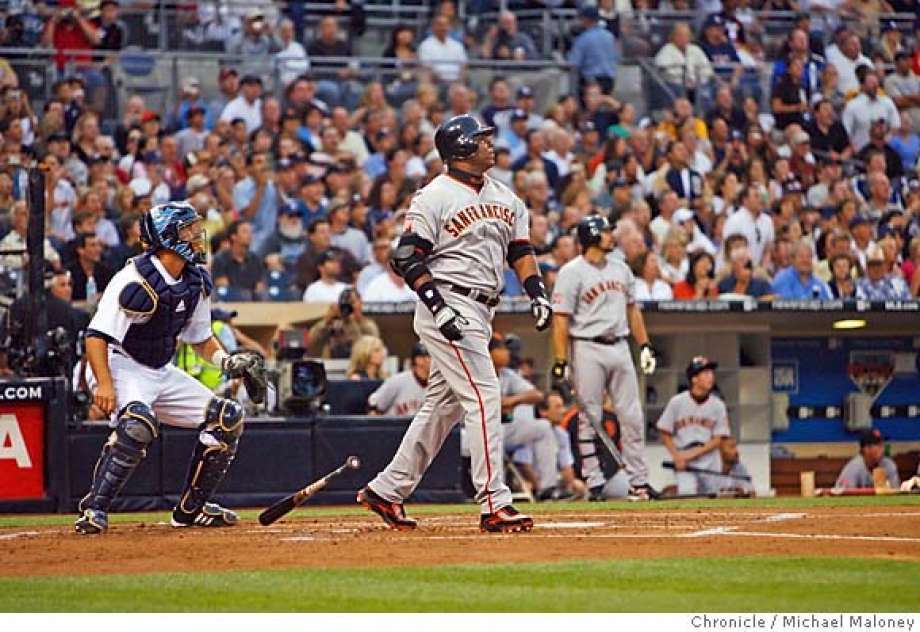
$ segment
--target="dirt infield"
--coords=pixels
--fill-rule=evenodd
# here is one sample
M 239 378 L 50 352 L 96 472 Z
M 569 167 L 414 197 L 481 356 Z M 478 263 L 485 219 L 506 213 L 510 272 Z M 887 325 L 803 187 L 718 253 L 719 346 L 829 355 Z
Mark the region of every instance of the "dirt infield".
M 920 561 L 920 507 L 814 507 L 800 510 L 758 509 L 720 509 L 670 510 L 665 506 L 637 511 L 619 510 L 532 512 L 538 524 L 532 533 L 502 536 L 479 534 L 475 509 L 463 514 L 419 515 L 421 527 L 413 532 L 390 532 L 374 515 L 311 519 L 309 510 L 301 510 L 290 519 L 265 528 L 249 520 L 232 529 L 178 531 L 163 523 L 116 524 L 102 537 L 76 536 L 70 527 L 0 528 L 0 576 L 83 575 L 110 573 L 117 567 L 119 573 L 176 572 L 321 567 L 360 568 L 372 567 L 672 557 L 701 557 L 751 555 L 853 556 Z

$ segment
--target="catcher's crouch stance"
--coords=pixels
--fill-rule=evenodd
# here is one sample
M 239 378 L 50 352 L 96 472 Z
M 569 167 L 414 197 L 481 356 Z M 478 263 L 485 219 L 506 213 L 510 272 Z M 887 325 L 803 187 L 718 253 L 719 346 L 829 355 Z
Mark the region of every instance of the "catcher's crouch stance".
M 91 489 L 80 502 L 75 531 L 85 535 L 105 532 L 111 504 L 159 434 L 160 422 L 201 430 L 191 458 L 186 486 L 172 515 L 172 526 L 231 526 L 239 520 L 236 514 L 209 501 L 232 463 L 243 428 L 243 409 L 236 401 L 217 397 L 203 385 L 171 364 L 179 339 L 188 343 L 231 377 L 242 377 L 252 399 L 258 404 L 264 396 L 264 377 L 261 357 L 246 351 L 229 356 L 211 334 L 210 297 L 213 286 L 208 272 L 198 265 L 205 260 L 205 234 L 195 208 L 185 203 L 169 203 L 152 208 L 142 219 L 141 232 L 148 251 L 130 260 L 108 285 L 87 331 L 87 360 L 92 369 L 93 402 L 109 415 L 115 411 L 117 419 L 94 470 Z

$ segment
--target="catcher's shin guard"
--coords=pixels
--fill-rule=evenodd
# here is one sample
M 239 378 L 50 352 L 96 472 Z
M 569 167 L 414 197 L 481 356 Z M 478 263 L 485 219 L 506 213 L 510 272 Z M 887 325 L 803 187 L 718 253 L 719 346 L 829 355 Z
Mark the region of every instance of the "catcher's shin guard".
M 213 398 L 207 406 L 205 420 L 192 456 L 187 477 L 187 483 L 173 514 L 182 523 L 187 516 L 193 518 L 201 512 L 225 476 L 234 458 L 239 439 L 243 431 L 243 409 L 239 403 L 231 399 Z
M 137 466 L 146 455 L 146 448 L 158 435 L 159 423 L 148 405 L 135 401 L 128 404 L 122 409 L 117 425 L 104 446 L 94 469 L 93 478 L 90 490 L 80 502 L 78 507 L 81 514 L 89 509 L 97 511 L 108 512 L 113 500 L 121 490 Z

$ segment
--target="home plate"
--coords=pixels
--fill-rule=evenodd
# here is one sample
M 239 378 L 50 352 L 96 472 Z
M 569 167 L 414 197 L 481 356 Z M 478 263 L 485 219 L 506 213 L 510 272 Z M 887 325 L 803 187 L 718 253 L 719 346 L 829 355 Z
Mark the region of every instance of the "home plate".
M 541 522 L 536 524 L 535 527 L 543 528 L 566 529 L 595 528 L 604 527 L 605 522 L 596 522 L 574 521 L 572 522 Z

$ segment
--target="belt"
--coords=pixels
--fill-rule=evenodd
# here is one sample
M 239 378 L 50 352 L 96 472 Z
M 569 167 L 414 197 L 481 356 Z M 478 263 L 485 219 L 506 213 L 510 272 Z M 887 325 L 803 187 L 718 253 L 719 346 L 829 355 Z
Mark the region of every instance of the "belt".
M 496 307 L 500 302 L 500 297 L 491 295 L 484 291 L 474 288 L 470 288 L 453 284 L 448 284 L 450 291 L 462 295 L 469 297 L 473 300 L 490 307 Z
M 627 339 L 627 336 L 600 336 L 591 338 L 585 337 L 572 336 L 570 337 L 576 340 L 587 341 L 605 345 L 615 345 Z

